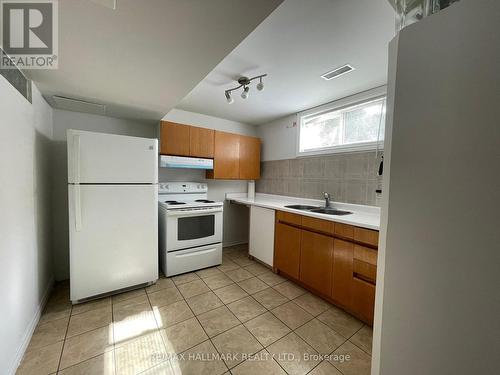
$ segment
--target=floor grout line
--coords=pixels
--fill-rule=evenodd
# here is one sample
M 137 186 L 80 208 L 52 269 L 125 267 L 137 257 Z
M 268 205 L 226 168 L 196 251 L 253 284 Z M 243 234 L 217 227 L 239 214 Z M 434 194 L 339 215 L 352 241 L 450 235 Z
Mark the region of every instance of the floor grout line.
M 296 284 L 285 278 L 272 286 L 260 278 L 267 270 L 258 274 L 251 273 L 247 268 L 257 264 L 266 267 L 252 259 L 248 265 L 243 259 L 238 263 L 242 256 L 240 250 L 236 250 L 233 255 L 225 255 L 226 259 L 236 264 L 237 268 L 225 271 L 215 268 L 223 275 L 231 280 L 231 284 L 226 285 L 214 289 L 210 288 L 205 280 L 213 277 L 220 276 L 218 274 L 202 277 L 195 272 L 191 272 L 198 278 L 178 285 L 172 279 L 172 285 L 161 288 L 150 293 L 144 287 L 136 290 L 142 290 L 147 299 L 149 309 L 152 313 L 154 318 L 155 328 L 152 332 L 160 333 L 161 343 L 164 349 L 168 352 L 168 348 L 161 331 L 177 325 L 194 318 L 201 327 L 207 338 L 199 343 L 188 348 L 177 354 L 182 354 L 208 341 L 219 355 L 223 355 L 214 343 L 214 339 L 235 328 L 242 326 L 259 345 L 260 347 L 257 351 L 247 354 L 252 356 L 262 351 L 271 355 L 268 348 L 278 342 L 292 333 L 294 333 L 300 341 L 315 352 L 321 355 L 317 350 L 297 333 L 297 330 L 316 319 L 344 339 L 342 343 L 332 350 L 331 355 L 348 341 L 358 349 L 370 357 L 372 356 L 363 348 L 351 341 L 353 337 L 365 327 L 365 323 L 347 338 L 339 333 L 327 324 L 317 318 L 335 306 L 328 303 L 330 307 L 318 314 L 313 314 L 298 304 L 296 300 L 307 293 L 307 291 L 291 299 L 279 292 L 275 287 L 281 284 L 289 282 L 296 287 Z M 271 343 L 266 345 L 262 344 L 246 325 L 247 323 L 264 315 L 269 313 L 286 327 L 290 331 Z M 236 325 L 218 333 L 212 337 L 209 336 L 205 328 L 198 317 L 205 314 L 223 307 L 225 307 L 238 323 Z M 183 319 L 168 327 L 160 327 L 153 307 L 160 309 L 182 301 L 187 305 L 193 316 Z M 290 327 L 271 310 L 273 310 L 290 302 L 293 302 L 295 306 L 307 313 L 312 317 L 294 329 Z M 229 306 L 249 297 L 266 311 L 259 313 L 251 318 L 244 321 L 233 312 Z M 198 314 L 197 316 L 187 300 L 210 293 L 215 295 L 221 305 Z M 150 298 L 151 294 L 164 291 L 171 288 L 175 288 L 179 293 L 182 299 L 160 306 L 154 306 Z M 271 308 L 269 308 L 263 305 L 254 295 L 270 289 L 283 296 L 287 300 Z M 115 331 L 115 307 L 119 307 L 121 303 L 143 295 L 141 294 L 137 296 L 132 296 L 115 302 L 112 296 L 110 296 L 112 333 L 113 337 L 111 350 L 113 357 L 113 364 L 116 372 L 117 362 L 115 352 L 116 352 Z M 73 314 L 73 305 L 71 304 L 69 310 L 69 316 L 67 317 L 56 319 L 54 321 L 60 320 L 68 318 L 56 372 L 62 371 L 61 366 L 63 355 L 67 342 L 70 338 L 68 337 L 69 327 L 73 316 L 75 316 L 96 310 L 95 308 L 77 314 Z M 220 289 L 231 286 L 236 286 L 244 291 L 245 295 L 227 303 L 223 301 L 215 292 Z M 179 289 L 180 286 L 199 280 L 209 289 L 198 294 L 186 298 Z M 266 288 L 251 294 L 241 287 L 240 283 L 244 282 L 254 278 L 266 285 Z M 251 277 L 237 281 L 228 276 L 228 273 L 239 270 L 244 270 L 250 273 Z M 310 369 L 307 373 L 311 372 L 325 361 L 334 366 L 339 372 L 343 373 L 335 364 L 325 359 L 320 361 Z M 238 366 L 246 362 L 247 360 L 242 361 L 230 368 L 222 358 L 221 361 L 230 373 Z M 74 364 L 67 368 L 70 368 L 103 355 L 103 352 Z M 171 361 L 171 359 L 167 359 L 141 371 L 141 373 Z M 72 338 L 103 328 L 102 326 L 78 334 L 71 337 Z M 269 359 L 273 361 L 286 372 L 285 369 L 273 356 Z M 143 335 L 142 333 L 132 339 L 131 342 Z M 52 321 L 40 324 L 43 325 L 52 322 Z M 162 278 L 171 279 L 166 277 L 159 277 Z M 241 267 L 240 263 L 245 264 Z M 237 258 L 235 262 L 233 258 Z
M 59 372 L 61 364 L 64 351 L 66 344 L 67 334 L 68 332 L 71 319 L 73 307 L 73 305 L 71 302 L 70 311 L 70 312 L 68 320 L 66 327 L 63 343 L 60 354 L 56 372 L 57 373 Z

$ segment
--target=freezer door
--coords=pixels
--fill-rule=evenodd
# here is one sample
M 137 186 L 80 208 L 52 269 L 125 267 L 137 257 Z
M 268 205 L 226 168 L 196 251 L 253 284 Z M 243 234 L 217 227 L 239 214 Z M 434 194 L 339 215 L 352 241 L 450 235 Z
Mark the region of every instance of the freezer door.
M 67 130 L 68 166 L 68 183 L 87 183 L 91 184 L 108 183 L 158 183 L 158 140 L 151 139 L 72 130 Z
M 158 246 L 157 185 L 69 185 L 70 273 L 71 300 L 75 302 L 82 299 L 128 287 L 157 280 L 158 276 Z

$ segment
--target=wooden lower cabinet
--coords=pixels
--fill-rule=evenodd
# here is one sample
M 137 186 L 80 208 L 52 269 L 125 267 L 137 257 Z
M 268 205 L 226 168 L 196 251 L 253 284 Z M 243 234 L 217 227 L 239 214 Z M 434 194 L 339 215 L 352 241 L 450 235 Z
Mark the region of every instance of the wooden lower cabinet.
M 333 279 L 331 293 L 333 300 L 345 308 L 349 308 L 351 303 L 351 291 L 353 272 L 353 260 L 354 244 L 340 239 L 334 239 L 333 266 Z
M 306 288 L 344 309 L 368 324 L 373 324 L 377 259 L 377 252 L 375 245 L 378 239 L 378 232 L 369 230 L 359 230 L 350 225 L 334 223 L 330 221 L 308 217 L 301 215 L 278 211 L 276 215 L 274 259 L 274 267 Z M 355 238 L 356 233 L 362 235 Z
M 275 243 L 274 266 L 281 271 L 296 279 L 299 279 L 300 256 L 301 244 L 301 229 L 285 224 L 277 222 L 275 228 Z
M 364 321 L 369 322 L 373 322 L 374 315 L 375 295 L 375 285 L 371 283 L 356 277 L 352 277 L 352 294 L 350 308 L 358 317 Z
M 334 242 L 332 237 L 301 229 L 300 267 L 300 275 L 299 280 L 324 295 L 329 296 L 331 291 L 332 277 L 333 252 Z

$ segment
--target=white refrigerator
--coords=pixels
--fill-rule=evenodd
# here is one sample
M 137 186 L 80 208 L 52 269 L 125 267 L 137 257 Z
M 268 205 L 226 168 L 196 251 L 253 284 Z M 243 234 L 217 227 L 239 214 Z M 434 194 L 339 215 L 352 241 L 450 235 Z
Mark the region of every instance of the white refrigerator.
M 70 243 L 70 287 L 71 299 L 73 303 L 128 288 L 153 282 L 158 279 L 158 218 L 157 214 L 158 174 L 158 147 L 156 139 L 141 138 L 73 130 L 67 130 L 68 156 L 69 239 Z

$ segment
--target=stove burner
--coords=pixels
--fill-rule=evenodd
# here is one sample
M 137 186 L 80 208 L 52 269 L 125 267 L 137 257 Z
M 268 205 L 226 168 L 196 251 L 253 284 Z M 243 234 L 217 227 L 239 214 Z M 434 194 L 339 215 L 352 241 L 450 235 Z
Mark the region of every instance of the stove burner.
M 199 200 L 195 200 L 195 202 L 206 203 L 215 203 L 214 201 L 205 199 L 197 199 Z
M 181 205 L 185 204 L 185 202 L 181 202 L 169 200 L 164 202 L 164 203 L 171 205 Z

